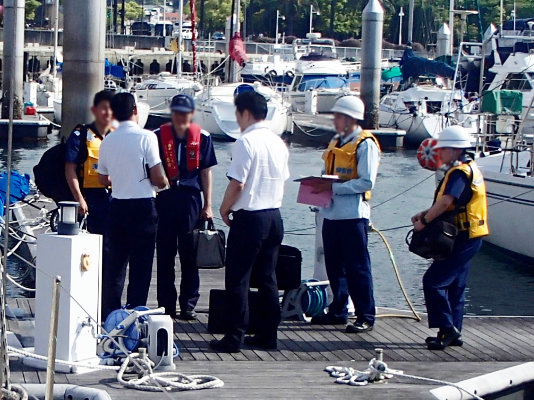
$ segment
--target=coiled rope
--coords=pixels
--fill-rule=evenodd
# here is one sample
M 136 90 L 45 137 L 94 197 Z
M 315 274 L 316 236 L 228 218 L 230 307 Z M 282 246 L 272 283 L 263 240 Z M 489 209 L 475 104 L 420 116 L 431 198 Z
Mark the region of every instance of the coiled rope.
M 162 372 L 154 373 L 153 368 L 155 364 L 144 355 L 137 353 L 133 353 L 128 356 L 120 367 L 117 377 L 118 381 L 125 387 L 138 390 L 155 392 L 168 391 L 175 391 L 198 390 L 224 387 L 224 382 L 216 377 L 208 375 L 186 375 L 175 372 Z M 125 373 L 134 373 L 136 377 L 128 379 L 123 378 Z M 156 385 L 149 384 L 154 381 Z
M 10 400 L 28 400 L 28 394 L 21 386 L 17 385 L 11 385 L 9 390 L 5 388 L 0 388 L 0 397 L 1 399 Z
M 369 363 L 366 369 L 362 371 L 357 370 L 350 367 L 334 366 L 328 366 L 323 370 L 331 375 L 329 376 L 336 378 L 335 383 L 342 384 L 347 384 L 353 386 L 364 386 L 374 382 L 382 381 L 394 377 L 412 379 L 434 384 L 445 385 L 453 387 L 477 400 L 484 400 L 483 398 L 457 384 L 451 382 L 430 378 L 406 374 L 402 371 L 398 370 L 390 369 L 386 363 L 380 360 L 373 358 Z

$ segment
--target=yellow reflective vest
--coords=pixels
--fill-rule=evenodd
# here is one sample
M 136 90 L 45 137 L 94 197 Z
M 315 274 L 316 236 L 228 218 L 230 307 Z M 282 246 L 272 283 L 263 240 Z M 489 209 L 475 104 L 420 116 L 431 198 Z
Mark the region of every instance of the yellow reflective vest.
M 98 182 L 98 163 L 100 146 L 103 139 L 89 128 L 86 128 L 86 136 L 87 158 L 82 167 L 82 180 L 84 189 L 95 188 L 106 188 Z
M 489 234 L 487 218 L 487 203 L 486 188 L 482 173 L 474 161 L 470 161 L 450 168 L 446 173 L 444 178 L 438 187 L 436 193 L 436 201 L 440 199 L 444 194 L 446 187 L 451 175 L 455 171 L 461 171 L 465 173 L 471 183 L 472 197 L 465 207 L 460 209 L 456 217 L 456 225 L 460 231 L 469 231 L 469 239 L 485 236 Z M 448 211 L 454 211 L 456 206 L 452 205 Z
M 380 152 L 380 146 L 378 141 L 374 135 L 369 131 L 363 130 L 356 137 L 340 147 L 337 146 L 341 136 L 336 135 L 330 142 L 322 157 L 325 163 L 325 173 L 328 175 L 337 175 L 341 181 L 346 181 L 358 178 L 357 163 L 358 165 L 357 154 L 357 150 L 360 144 L 365 140 L 369 139 L 374 141 Z M 366 191 L 364 194 L 364 200 L 368 202 L 371 198 L 371 191 Z

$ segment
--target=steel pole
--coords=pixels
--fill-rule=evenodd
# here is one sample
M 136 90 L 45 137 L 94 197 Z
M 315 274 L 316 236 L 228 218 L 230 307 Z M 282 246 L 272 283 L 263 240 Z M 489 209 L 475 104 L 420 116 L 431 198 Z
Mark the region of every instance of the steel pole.
M 382 46 L 384 11 L 379 0 L 370 0 L 364 9 L 362 15 L 362 47 L 360 96 L 365 105 L 365 110 L 364 119 L 362 126 L 368 129 L 378 129 L 378 111 L 380 95 Z
M 55 88 L 55 84 L 57 73 L 57 62 L 58 40 L 59 18 L 59 0 L 53 0 L 55 1 L 54 10 L 54 51 L 53 60 L 54 62 L 52 68 L 53 66 L 53 76 L 54 88 L 57 89 Z M 54 95 L 55 93 L 56 90 L 54 90 Z
M 94 95 L 104 87 L 104 69 L 106 25 L 106 4 L 104 0 L 85 0 L 80 2 L 70 1 L 64 1 L 64 54 L 63 77 L 62 114 L 62 124 L 61 135 L 66 138 L 76 124 L 91 121 L 92 117 L 91 108 Z M 88 14 L 92 18 L 87 18 Z
M 183 2 L 184 4 L 183 0 L 179 0 L 179 27 L 178 42 L 177 65 L 177 77 L 179 80 L 182 76 L 182 58 L 183 36 Z M 192 71 L 195 73 L 198 71 Z
M 277 8 L 276 13 L 276 21 L 275 38 L 275 44 L 278 44 L 278 35 L 279 29 L 278 25 L 279 21 L 279 11 Z
M 449 9 L 449 19 L 450 39 L 450 48 L 449 52 L 451 56 L 453 55 L 454 43 L 454 0 L 450 0 Z
M 309 33 L 311 34 L 313 30 L 313 5 L 310 5 L 310 9 L 309 26 Z
M 413 26 L 414 6 L 414 0 L 410 0 L 409 2 L 409 6 L 408 25 L 408 30 L 407 41 L 409 42 L 413 42 Z

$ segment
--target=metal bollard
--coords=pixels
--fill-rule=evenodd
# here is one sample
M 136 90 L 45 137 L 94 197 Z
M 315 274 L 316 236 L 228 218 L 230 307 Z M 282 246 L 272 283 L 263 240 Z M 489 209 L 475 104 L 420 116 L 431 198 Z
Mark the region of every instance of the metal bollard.
M 61 276 L 56 276 L 54 283 L 52 299 L 52 312 L 50 324 L 49 346 L 48 353 L 47 368 L 46 381 L 45 400 L 54 400 L 54 395 L 55 365 L 57 337 L 58 322 L 59 300 L 60 294 Z

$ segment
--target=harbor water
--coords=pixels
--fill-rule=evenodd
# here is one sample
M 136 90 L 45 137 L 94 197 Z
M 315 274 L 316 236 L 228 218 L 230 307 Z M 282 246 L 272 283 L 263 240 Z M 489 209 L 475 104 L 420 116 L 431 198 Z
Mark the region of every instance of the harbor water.
M 383 153 L 372 201 L 372 222 L 378 229 L 383 230 L 392 248 L 408 293 L 418 310 L 424 310 L 424 303 L 421 279 L 430 262 L 408 252 L 405 240 L 409 228 L 388 229 L 410 224 L 410 216 L 431 204 L 435 182 L 431 172 L 421 168 L 417 162 L 415 151 L 410 150 Z M 466 293 L 467 313 L 479 315 L 534 315 L 534 267 L 532 261 L 517 258 L 485 245 L 474 260 Z M 298 185 L 292 179 L 320 173 L 322 165 L 321 156 L 323 149 L 291 144 L 290 149 L 290 163 L 291 177 L 286 186 L 286 193 L 282 210 L 286 233 L 284 243 L 299 248 L 303 254 L 303 278 L 307 279 L 313 276 L 315 215 L 308 206 L 296 203 Z M 389 256 L 384 245 L 376 233 L 370 233 L 369 246 L 372 262 L 377 305 L 403 309 L 407 309 L 396 280 Z M 42 143 L 17 143 L 14 148 L 13 159 L 14 169 L 22 173 L 32 174 L 32 169 L 44 151 L 58 142 L 57 135 L 51 135 L 49 141 Z M 214 179 L 214 212 L 216 216 L 227 184 L 226 171 L 231 159 L 232 142 L 215 142 L 215 148 L 219 164 L 213 169 Z M 25 280 L 31 279 L 26 266 L 13 260 L 8 266 L 10 273 Z M 22 292 L 8 283 L 8 293 L 12 296 L 24 296 Z M 5 168 L 6 151 L 4 142 L 0 148 L 2 168 Z M 387 201 L 418 182 L 422 182 L 407 193 Z M 218 227 L 223 228 L 221 220 L 215 220 Z M 517 240 L 530 240 L 524 237 Z

